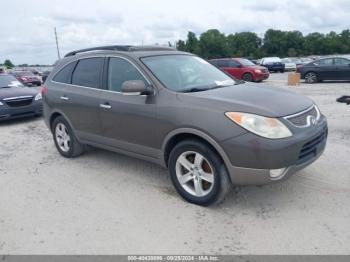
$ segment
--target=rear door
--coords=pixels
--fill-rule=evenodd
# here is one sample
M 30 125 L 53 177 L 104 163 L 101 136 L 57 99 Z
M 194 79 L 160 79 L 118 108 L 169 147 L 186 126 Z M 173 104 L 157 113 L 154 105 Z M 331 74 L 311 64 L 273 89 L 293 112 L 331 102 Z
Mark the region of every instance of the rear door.
M 350 80 L 350 60 L 343 58 L 335 58 L 334 61 L 336 73 L 335 78 L 341 80 Z
M 102 127 L 103 137 L 100 143 L 130 152 L 131 152 L 154 158 L 158 157 L 158 150 L 154 149 L 156 134 L 156 128 L 157 124 L 156 113 L 155 96 L 137 95 L 128 95 L 121 93 L 122 84 L 126 81 L 135 80 L 143 80 L 148 86 L 150 83 L 140 69 L 131 61 L 123 57 L 112 57 L 108 59 L 108 64 L 105 77 L 105 85 L 107 90 L 103 92 L 100 101 L 101 129 Z
M 79 138 L 88 141 L 95 141 L 101 134 L 99 115 L 99 100 L 102 90 L 102 74 L 105 57 L 92 57 L 90 58 L 82 58 L 76 64 L 71 77 L 71 84 L 67 85 L 62 96 L 61 95 L 62 105 L 61 107 L 63 112 L 69 120 Z

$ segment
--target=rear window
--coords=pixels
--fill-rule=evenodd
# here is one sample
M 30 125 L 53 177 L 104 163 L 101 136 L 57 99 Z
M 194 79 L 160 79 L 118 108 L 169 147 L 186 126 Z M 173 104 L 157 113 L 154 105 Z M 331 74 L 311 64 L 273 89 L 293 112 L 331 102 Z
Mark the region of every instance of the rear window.
M 103 66 L 104 58 L 86 58 L 88 59 L 83 59 L 79 61 L 73 73 L 72 78 L 72 84 L 82 86 L 94 88 L 99 88 L 100 86 L 100 79 L 101 73 Z
M 71 80 L 71 74 L 73 70 L 76 63 L 77 62 L 74 62 L 67 65 L 62 69 L 54 76 L 53 81 L 61 83 L 65 83 L 70 84 Z

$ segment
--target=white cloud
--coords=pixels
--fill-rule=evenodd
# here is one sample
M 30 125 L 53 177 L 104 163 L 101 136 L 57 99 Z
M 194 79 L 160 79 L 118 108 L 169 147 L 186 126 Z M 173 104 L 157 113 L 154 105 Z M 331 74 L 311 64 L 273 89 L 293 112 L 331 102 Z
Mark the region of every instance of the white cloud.
M 119 44 L 148 44 L 173 42 L 181 38 L 185 38 L 189 30 L 199 33 L 211 28 L 216 28 L 226 33 L 233 33 L 243 31 L 253 31 L 260 34 L 269 28 L 288 30 L 299 30 L 305 33 L 317 31 L 326 32 L 332 30 L 339 31 L 350 27 L 350 22 L 348 18 L 350 11 L 350 0 L 296 0 L 292 1 L 282 0 L 271 0 L 267 1 L 249 0 L 236 1 L 228 0 L 179 0 L 175 1 L 163 0 L 144 1 L 140 0 L 129 1 L 113 0 L 86 1 L 82 0 L 54 0 L 50 1 L 30 0 L 25 1 L 13 0 L 1 4 L 2 14 L 2 22 L 0 26 L 0 61 L 10 58 L 14 63 L 52 63 L 57 59 L 53 27 L 57 27 L 62 55 L 72 50 L 96 45 Z

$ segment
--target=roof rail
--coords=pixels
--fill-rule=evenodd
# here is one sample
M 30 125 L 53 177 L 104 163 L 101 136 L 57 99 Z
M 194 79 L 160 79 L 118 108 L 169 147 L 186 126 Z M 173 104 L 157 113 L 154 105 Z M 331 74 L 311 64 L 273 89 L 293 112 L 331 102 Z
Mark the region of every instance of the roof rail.
M 122 51 L 126 52 L 135 51 L 176 51 L 176 49 L 170 47 L 152 46 L 141 46 L 121 45 L 114 45 L 112 46 L 105 46 L 89 48 L 78 50 L 72 51 L 66 54 L 65 57 L 73 56 L 79 53 L 87 52 L 92 51 L 101 51 L 105 50 L 114 51 Z
M 78 53 L 93 51 L 104 50 L 121 51 L 129 51 L 129 50 L 131 46 L 125 45 L 126 46 L 120 45 L 116 45 L 112 46 L 105 46 L 89 48 L 72 51 L 66 54 L 65 57 L 73 56 L 77 54 Z

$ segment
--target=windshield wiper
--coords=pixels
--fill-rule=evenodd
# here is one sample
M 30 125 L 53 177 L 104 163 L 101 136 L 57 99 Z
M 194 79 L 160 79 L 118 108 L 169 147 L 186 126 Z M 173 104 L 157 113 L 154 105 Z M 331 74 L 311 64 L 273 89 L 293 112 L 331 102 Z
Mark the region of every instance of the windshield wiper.
M 204 87 L 202 88 L 198 87 L 192 88 L 185 90 L 181 91 L 185 93 L 195 92 L 199 92 L 211 90 L 215 89 L 220 88 L 231 86 L 234 84 L 229 84 L 231 85 L 217 85 L 209 87 Z

